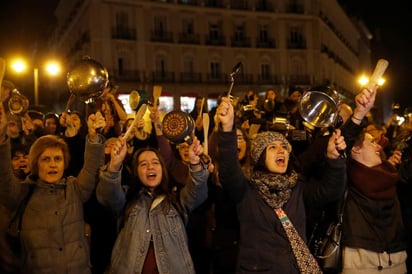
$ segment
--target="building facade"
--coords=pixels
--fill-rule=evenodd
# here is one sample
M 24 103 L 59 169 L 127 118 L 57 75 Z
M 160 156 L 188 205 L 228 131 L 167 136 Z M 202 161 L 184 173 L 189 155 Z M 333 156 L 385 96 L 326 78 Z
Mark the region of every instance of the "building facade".
M 276 88 L 282 96 L 287 96 L 289 86 L 309 87 L 331 83 L 344 97 L 353 98 L 360 88 L 356 78 L 362 73 L 369 73 L 371 69 L 370 56 L 370 34 L 366 27 L 348 17 L 336 0 L 76 0 L 61 0 L 54 13 L 58 20 L 51 43 L 56 52 L 65 57 L 69 66 L 84 56 L 89 56 L 103 64 L 119 86 L 119 92 L 127 93 L 134 89 L 143 89 L 150 94 L 154 85 L 162 85 L 163 95 L 172 97 L 174 109 L 181 107 L 181 96 L 214 98 L 228 91 L 231 81 L 229 75 L 234 65 L 241 62 L 243 67 L 234 78 L 233 95 L 242 96 L 250 89 L 260 93 L 270 87 Z

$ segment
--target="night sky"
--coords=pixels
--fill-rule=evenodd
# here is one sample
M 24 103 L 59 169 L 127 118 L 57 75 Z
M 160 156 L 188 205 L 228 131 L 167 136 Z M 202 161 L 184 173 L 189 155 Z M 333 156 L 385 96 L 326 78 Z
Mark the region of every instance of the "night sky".
M 394 101 L 400 103 L 402 107 L 412 106 L 412 91 L 410 81 L 412 77 L 412 56 L 410 44 L 412 33 L 408 28 L 407 23 L 412 14 L 406 5 L 408 1 L 397 0 L 393 1 L 357 0 L 339 0 L 349 14 L 363 19 L 374 36 L 372 43 L 372 61 L 374 65 L 379 58 L 383 58 L 389 60 L 389 66 L 385 74 L 387 81 L 381 92 L 393 94 Z M 47 50 L 45 43 L 47 35 L 51 30 L 54 22 L 53 10 L 56 6 L 58 0 L 42 0 L 38 1 L 28 0 L 0 0 L 0 8 L 2 15 L 0 19 L 0 56 L 8 56 L 12 53 L 20 52 L 25 53 L 28 58 L 35 52 L 39 53 Z
M 412 69 L 410 65 L 412 62 L 412 55 L 410 43 L 411 39 L 411 33 L 407 18 L 411 18 L 411 10 L 407 6 L 408 1 L 403 1 L 397 0 L 393 1 L 349 0 L 341 0 L 348 13 L 359 18 L 362 18 L 372 33 L 374 37 L 372 41 L 372 60 L 374 65 L 379 58 L 387 59 L 390 63 L 384 76 L 387 80 L 382 88 L 379 92 L 388 93 L 393 95 L 393 101 L 400 104 L 402 109 L 408 106 L 412 106 L 412 92 L 410 80 L 412 76 Z

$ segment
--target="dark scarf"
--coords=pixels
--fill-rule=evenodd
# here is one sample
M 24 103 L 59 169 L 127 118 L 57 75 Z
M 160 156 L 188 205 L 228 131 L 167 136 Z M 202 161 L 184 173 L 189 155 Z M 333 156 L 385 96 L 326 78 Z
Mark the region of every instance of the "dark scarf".
M 251 182 L 256 185 L 258 189 L 261 196 L 270 207 L 274 209 L 281 208 L 289 199 L 291 195 L 292 189 L 296 184 L 298 175 L 294 170 L 290 175 L 284 174 L 277 174 L 269 172 L 255 170 L 253 173 L 251 178 Z
M 398 173 L 395 168 L 386 161 L 379 165 L 374 167 L 368 167 L 352 159 L 349 159 L 348 164 L 348 171 L 349 179 L 354 186 L 363 194 L 369 198 L 374 199 L 393 199 L 396 195 L 396 185 L 399 179 Z

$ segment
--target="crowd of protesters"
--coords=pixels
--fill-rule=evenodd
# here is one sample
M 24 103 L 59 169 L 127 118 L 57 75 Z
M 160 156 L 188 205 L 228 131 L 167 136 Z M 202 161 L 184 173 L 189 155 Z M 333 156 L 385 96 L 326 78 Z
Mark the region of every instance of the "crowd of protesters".
M 268 89 L 261 95 L 249 89 L 241 98 L 221 96 L 213 109 L 208 110 L 202 97 L 196 98 L 193 110 L 188 114 L 195 124 L 191 141 L 177 143 L 163 136 L 162 117 L 157 104 L 149 102 L 148 115 L 135 123 L 127 115 L 110 84 L 94 103 L 85 106 L 85 111 L 72 109 L 62 113 L 45 113 L 30 109 L 22 115 L 11 114 L 8 105 L 15 83 L 3 79 L 1 90 L 0 119 L 0 249 L 0 273 L 144 273 L 183 273 L 216 274 L 247 273 L 322 273 L 323 269 L 314 256 L 310 241 L 318 224 L 347 192 L 343 225 L 341 273 L 406 273 L 411 270 L 412 212 L 412 115 L 406 113 L 404 122 L 394 119 L 386 124 L 378 123 L 370 114 L 378 90 L 361 89 L 352 102 L 336 102 L 340 119 L 333 129 L 316 127 L 306 121 L 299 109 L 301 97 L 310 90 L 292 86 L 284 99 L 275 88 Z M 208 115 L 210 123 L 203 125 L 203 115 Z M 123 136 L 130 126 L 134 127 L 129 136 Z M 210 160 L 207 164 L 202 159 L 205 153 Z

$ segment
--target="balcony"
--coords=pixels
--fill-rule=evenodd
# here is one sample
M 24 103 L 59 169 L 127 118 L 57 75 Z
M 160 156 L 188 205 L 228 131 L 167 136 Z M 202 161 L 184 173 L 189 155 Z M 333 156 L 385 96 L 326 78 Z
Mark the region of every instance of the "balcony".
M 306 49 L 306 42 L 305 40 L 295 41 L 290 40 L 288 41 L 287 42 L 287 48 L 290 49 Z
M 154 2 L 169 3 L 174 3 L 175 0 L 152 0 L 150 1 Z
M 281 83 L 281 77 L 278 75 L 258 75 L 258 84 L 262 84 L 262 85 L 267 84 L 274 85 L 272 84 L 277 84 Z
M 72 55 L 78 52 L 82 51 L 83 48 L 90 43 L 90 36 L 89 32 L 84 32 L 74 43 L 69 51 L 68 56 Z
M 191 5 L 195 6 L 200 4 L 200 0 L 178 0 L 178 4 L 187 5 Z
M 304 7 L 302 4 L 292 3 L 291 3 L 287 6 L 286 11 L 288 13 L 292 13 L 303 14 L 304 12 Z
M 209 83 L 227 83 L 229 81 L 228 76 L 227 74 L 222 73 L 218 73 L 210 74 L 210 73 L 206 75 L 206 81 Z
M 248 2 L 246 1 L 235 0 L 231 0 L 230 4 L 230 8 L 232 9 L 241 10 L 247 10 L 249 9 L 248 4 Z
M 258 0 L 255 7 L 256 11 L 263 11 L 270 12 L 274 11 L 273 4 L 266 0 L 260 0 L 259 2 Z
M 184 44 L 200 44 L 200 35 L 198 34 L 180 33 L 179 32 L 178 42 Z
M 306 74 L 291 74 L 288 76 L 289 82 L 290 83 L 296 85 L 310 85 L 310 76 Z
M 152 77 L 154 82 L 161 83 L 174 83 L 175 81 L 175 79 L 174 72 L 156 71 L 154 72 L 152 72 Z
M 208 45 L 220 46 L 224 46 L 225 44 L 225 37 L 222 35 L 217 36 L 213 36 L 207 35 L 205 40 L 205 44 Z
M 201 81 L 201 75 L 200 73 L 188 72 L 182 72 L 180 75 L 180 81 L 183 83 L 200 83 Z
M 117 26 L 112 28 L 112 39 L 134 40 L 136 40 L 136 28 L 120 27 Z
M 231 46 L 234 47 L 251 47 L 250 37 L 245 37 L 241 39 L 232 37 L 231 40 Z
M 205 6 L 208 7 L 219 8 L 223 8 L 224 6 L 223 0 L 205 0 L 204 3 Z
M 173 34 L 172 32 L 160 31 L 152 31 L 151 34 L 151 41 L 154 42 L 160 42 L 173 43 Z
M 260 38 L 256 39 L 256 48 L 275 48 L 276 46 L 274 41 L 275 40 L 270 38 L 266 39 L 258 39 Z
M 253 76 L 252 74 L 248 74 L 242 73 L 235 76 L 235 82 L 241 84 L 252 84 L 253 82 Z
M 114 70 L 113 72 L 114 78 L 118 81 L 125 81 L 142 82 L 141 75 L 141 71 L 137 70 Z

